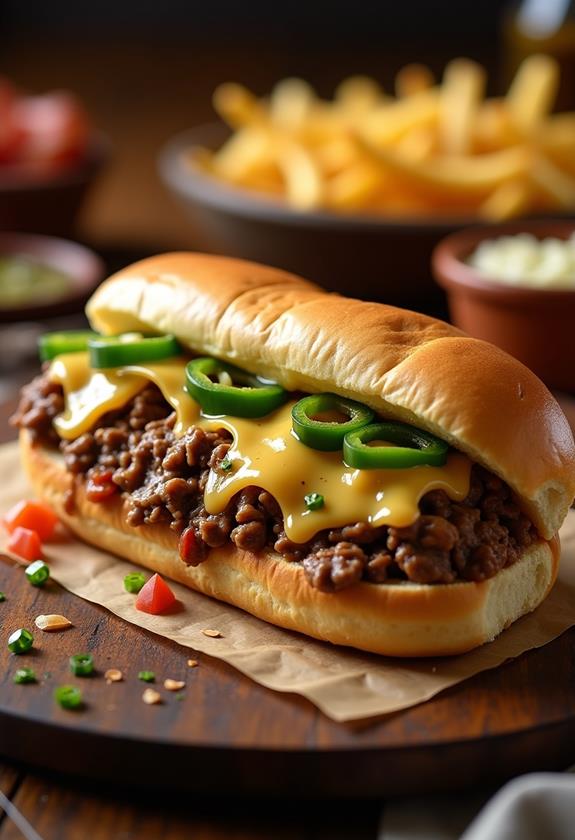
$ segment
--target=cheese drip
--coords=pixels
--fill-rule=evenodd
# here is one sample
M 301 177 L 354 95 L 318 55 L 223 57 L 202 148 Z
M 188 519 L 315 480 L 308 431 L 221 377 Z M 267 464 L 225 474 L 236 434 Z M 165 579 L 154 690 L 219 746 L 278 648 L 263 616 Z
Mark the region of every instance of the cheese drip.
M 184 365 L 182 359 L 97 371 L 90 368 L 87 353 L 61 355 L 52 364 L 49 376 L 63 386 L 66 403 L 65 412 L 55 419 L 56 431 L 64 439 L 73 439 L 87 431 L 107 412 L 124 406 L 149 382 L 155 383 L 177 414 L 176 435 L 182 435 L 192 424 L 208 429 L 227 428 L 234 438 L 228 455 L 233 467 L 228 472 L 210 471 L 205 494 L 205 508 L 211 514 L 222 512 L 232 497 L 246 486 L 257 486 L 269 492 L 277 501 L 282 511 L 286 535 L 297 544 L 307 542 L 319 531 L 361 521 L 377 526 L 388 524 L 401 527 L 411 524 L 419 515 L 418 502 L 424 494 L 433 489 L 443 489 L 452 500 L 461 501 L 468 494 L 471 463 L 465 455 L 451 452 L 444 467 L 420 466 L 404 469 L 356 470 L 343 464 L 341 452 L 321 452 L 305 446 L 292 434 L 291 403 L 260 419 L 246 419 L 227 416 L 215 418 L 202 416 L 198 405 L 184 390 Z M 320 510 L 309 511 L 305 504 L 305 496 L 313 492 L 320 493 L 326 502 Z

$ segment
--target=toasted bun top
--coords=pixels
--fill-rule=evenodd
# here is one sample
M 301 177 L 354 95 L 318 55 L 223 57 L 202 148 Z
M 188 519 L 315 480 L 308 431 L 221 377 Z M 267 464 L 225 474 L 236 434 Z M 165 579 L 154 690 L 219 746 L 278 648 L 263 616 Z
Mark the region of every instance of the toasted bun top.
M 333 295 L 290 273 L 244 261 L 192 253 L 174 253 L 148 258 L 121 271 L 103 283 L 88 302 L 87 313 L 93 328 L 108 334 L 134 330 L 171 333 L 194 351 L 216 356 L 281 383 L 286 389 L 313 392 L 330 391 L 364 402 L 384 416 L 402 420 L 432 432 L 505 480 L 521 498 L 524 508 L 542 535 L 548 539 L 558 530 L 575 495 L 575 446 L 569 425 L 557 402 L 531 370 L 498 348 L 467 336 L 448 324 L 418 313 Z

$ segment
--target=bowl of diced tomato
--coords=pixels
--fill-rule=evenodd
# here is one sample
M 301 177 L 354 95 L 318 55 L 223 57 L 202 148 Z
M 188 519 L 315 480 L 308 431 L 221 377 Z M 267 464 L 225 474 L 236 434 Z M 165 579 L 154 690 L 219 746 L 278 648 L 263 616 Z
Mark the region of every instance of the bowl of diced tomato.
M 36 95 L 23 94 L 9 80 L 0 77 L 0 229 L 33 232 L 64 236 L 73 234 L 77 217 L 88 190 L 107 156 L 108 145 L 104 137 L 95 131 L 85 108 L 78 98 L 68 91 L 53 91 Z

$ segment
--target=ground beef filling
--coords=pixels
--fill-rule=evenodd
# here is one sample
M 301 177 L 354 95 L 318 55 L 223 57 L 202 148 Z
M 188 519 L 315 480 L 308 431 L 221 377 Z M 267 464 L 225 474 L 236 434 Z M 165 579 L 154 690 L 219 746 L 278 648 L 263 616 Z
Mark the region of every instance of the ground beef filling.
M 236 494 L 222 514 L 207 514 L 202 500 L 210 468 L 219 470 L 232 440 L 225 428 L 209 432 L 193 426 L 182 438 L 174 435 L 175 415 L 155 385 L 147 387 L 124 409 L 104 415 L 96 428 L 73 441 L 59 441 L 52 428 L 52 419 L 64 409 L 62 390 L 43 374 L 23 389 L 20 405 L 12 423 L 30 430 L 34 441 L 61 448 L 67 469 L 85 482 L 88 498 L 102 503 L 122 493 L 129 504 L 128 521 L 130 525 L 164 524 L 180 534 L 180 556 L 187 565 L 196 565 L 207 559 L 210 550 L 232 541 L 238 548 L 255 552 L 271 547 L 288 561 L 301 563 L 311 585 L 324 592 L 338 591 L 362 580 L 379 583 L 391 580 L 408 580 L 421 583 L 450 583 L 458 580 L 483 581 L 514 562 L 537 537 L 536 530 L 521 510 L 508 485 L 478 465 L 473 466 L 469 494 L 463 502 L 452 502 L 442 490 L 429 491 L 420 501 L 420 517 L 407 528 L 375 527 L 362 522 L 318 533 L 308 544 L 295 544 L 285 535 L 281 511 L 275 499 L 263 489 L 251 486 Z

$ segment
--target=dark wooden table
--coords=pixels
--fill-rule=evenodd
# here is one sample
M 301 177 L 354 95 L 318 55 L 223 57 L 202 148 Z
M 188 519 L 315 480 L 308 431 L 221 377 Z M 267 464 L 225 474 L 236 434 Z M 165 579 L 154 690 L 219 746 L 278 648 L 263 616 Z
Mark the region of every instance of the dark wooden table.
M 107 44 L 104 64 L 100 44 L 69 43 L 56 49 L 47 43 L 5 45 L 3 52 L 3 70 L 31 90 L 73 86 L 86 102 L 97 124 L 112 138 L 116 156 L 92 196 L 82 220 L 80 235 L 88 241 L 116 245 L 131 241 L 140 252 L 188 246 L 189 227 L 159 182 L 154 163 L 159 146 L 170 134 L 212 117 L 208 99 L 215 83 L 237 77 L 236 56 L 231 49 L 191 51 L 185 43 L 155 52 L 151 63 L 147 49 Z M 376 838 L 384 799 L 315 799 L 306 807 L 289 793 L 283 800 L 230 797 L 234 780 L 213 778 L 211 795 L 176 792 L 162 787 L 152 792 L 129 788 L 128 779 L 108 783 L 87 778 L 95 756 L 81 744 L 70 758 L 67 775 L 37 768 L 62 762 L 62 756 L 40 752 L 44 746 L 18 733 L 28 764 L 0 760 L 0 787 L 44 840 L 155 840 L 272 838 Z M 484 778 L 496 779 L 497 751 L 508 747 L 503 731 L 540 712 L 559 725 L 575 708 L 575 662 L 572 655 L 574 634 L 567 634 L 549 647 L 473 680 L 408 713 L 392 717 L 384 723 L 350 727 L 334 725 L 303 700 L 266 691 L 223 664 L 198 655 L 199 666 L 190 674 L 184 700 L 161 709 L 141 707 L 141 687 L 133 682 L 109 686 L 101 678 L 91 686 L 102 709 L 120 696 L 134 701 L 134 715 L 148 712 L 152 727 L 155 713 L 177 716 L 177 707 L 211 705 L 212 717 L 244 740 L 265 730 L 267 737 L 294 739 L 307 732 L 316 743 L 350 745 L 408 736 L 415 741 L 421 729 L 442 728 L 458 718 L 476 738 L 500 718 L 503 736 L 482 754 Z M 133 649 L 161 674 L 163 662 L 185 673 L 188 651 L 123 623 L 99 608 L 84 603 L 54 586 L 50 593 L 55 612 L 83 617 L 78 636 L 61 636 L 62 652 L 80 640 L 96 651 L 100 634 L 107 633 L 116 641 L 123 661 Z M 7 421 L 17 384 L 29 378 L 37 362 L 23 359 L 16 370 L 10 370 L 10 356 L 0 357 L 0 442 L 12 437 Z M 270 50 L 242 66 L 242 79 L 262 90 L 294 68 Z M 0 809 L 0 840 L 22 838 L 22 834 Z M 67 656 L 38 661 L 39 674 L 52 670 L 54 680 Z M 428 751 L 426 759 L 431 786 L 442 783 L 434 771 L 441 749 Z M 529 750 L 534 757 L 535 742 L 526 740 L 515 748 L 518 769 Z M 461 785 L 476 768 L 462 760 L 458 766 Z M 561 689 L 556 682 L 557 661 L 568 663 Z M 349 69 L 364 68 L 376 73 L 377 65 L 368 66 L 349 55 Z M 16 582 L 16 571 L 0 561 L 0 575 Z M 2 690 L 12 690 L 9 672 L 0 675 Z M 149 766 L 150 779 L 162 776 L 164 768 Z M 110 261 L 110 270 L 130 260 L 129 255 Z M 330 83 L 347 71 L 335 64 Z M 195 768 L 200 789 L 207 779 Z M 533 674 L 546 691 L 533 689 Z M 23 600 L 16 608 L 25 611 L 32 604 Z M 122 704 L 122 715 L 130 714 L 130 702 Z M 345 772 L 352 778 L 356 772 L 351 762 Z M 304 64 L 298 71 L 309 76 L 311 68 Z M 393 766 L 389 773 L 390 791 L 394 783 Z M 539 743 L 545 743 L 546 731 L 539 733 Z M 115 656 L 108 665 L 119 665 Z M 27 598 L 35 597 L 28 587 Z

